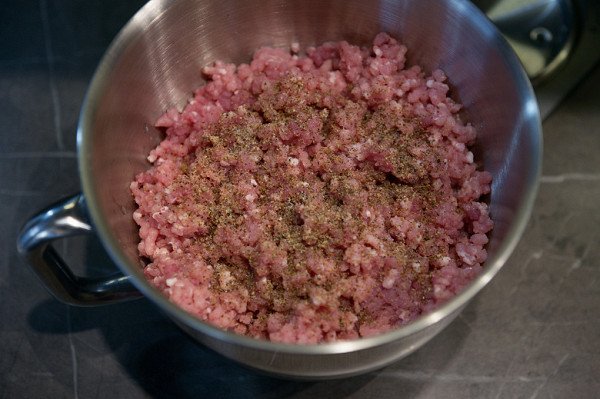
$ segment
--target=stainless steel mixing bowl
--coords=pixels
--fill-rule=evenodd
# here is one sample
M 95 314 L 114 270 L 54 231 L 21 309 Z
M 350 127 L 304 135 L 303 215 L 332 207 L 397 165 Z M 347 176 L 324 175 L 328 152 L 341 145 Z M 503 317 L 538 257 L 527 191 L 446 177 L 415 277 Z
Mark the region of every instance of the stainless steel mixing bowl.
M 25 224 L 18 241 L 19 250 L 52 293 L 63 302 L 80 305 L 94 305 L 123 300 L 143 295 L 152 301 L 191 336 L 222 354 L 254 368 L 288 377 L 327 378 L 352 375 L 382 367 L 416 350 L 451 322 L 461 310 L 502 268 L 521 235 L 531 212 L 539 178 L 541 161 L 541 129 L 536 102 L 528 80 L 517 58 L 496 29 L 469 1 L 418 0 L 373 1 L 353 0 L 272 0 L 258 1 L 236 0 L 154 0 L 143 7 L 124 28 L 107 51 L 94 76 L 82 109 L 78 131 L 78 158 L 83 191 L 40 212 Z M 476 154 L 479 162 L 494 176 L 489 208 L 495 223 L 488 247 L 489 257 L 481 274 L 459 295 L 435 311 L 406 326 L 380 336 L 352 341 L 306 346 L 279 344 L 228 333 L 195 318 L 170 302 L 145 281 L 137 248 L 137 227 L 132 219 L 134 204 L 128 187 L 135 174 L 149 167 L 145 156 L 161 139 L 161 133 L 152 126 L 159 115 L 172 106 L 183 107 L 194 89 L 202 83 L 201 67 L 218 59 L 237 63 L 249 61 L 253 50 L 264 45 L 287 47 L 295 41 L 303 48 L 330 40 L 345 40 L 366 46 L 379 31 L 386 31 L 408 45 L 408 63 L 418 63 L 429 71 L 441 67 L 450 78 L 454 94 L 465 106 L 464 117 L 471 121 L 479 132 Z M 88 233 L 96 233 L 122 274 L 92 280 L 74 275 L 50 244 L 57 239 Z

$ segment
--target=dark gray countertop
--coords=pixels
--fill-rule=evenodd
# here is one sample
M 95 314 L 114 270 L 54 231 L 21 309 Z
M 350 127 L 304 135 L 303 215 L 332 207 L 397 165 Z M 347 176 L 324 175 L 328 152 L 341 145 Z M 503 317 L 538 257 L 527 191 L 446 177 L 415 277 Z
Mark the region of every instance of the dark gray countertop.
M 1 2 L 0 49 L 0 174 L 1 237 L 0 246 L 0 398 L 230 398 L 593 398 L 600 392 L 600 213 L 597 208 L 600 197 L 600 67 L 596 68 L 544 123 L 544 170 L 535 210 L 525 235 L 505 268 L 447 329 L 414 354 L 382 370 L 350 379 L 315 382 L 283 381 L 256 374 L 191 341 L 146 300 L 95 308 L 75 308 L 60 303 L 50 296 L 16 252 L 15 240 L 20 227 L 34 212 L 56 200 L 79 191 L 75 136 L 78 114 L 87 85 L 102 54 L 120 28 L 144 1 L 6 0 Z M 104 268 L 109 261 L 93 237 L 60 241 L 58 249 L 72 265 L 85 265 L 90 270 Z

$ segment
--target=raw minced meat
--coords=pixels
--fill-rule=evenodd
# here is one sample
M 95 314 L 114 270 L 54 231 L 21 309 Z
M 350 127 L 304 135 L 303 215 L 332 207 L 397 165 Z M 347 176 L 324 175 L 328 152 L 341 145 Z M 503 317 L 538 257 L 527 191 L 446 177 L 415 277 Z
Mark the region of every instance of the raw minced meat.
M 140 227 L 139 253 L 148 260 L 144 273 L 150 282 L 183 309 L 217 326 L 246 335 L 281 342 L 308 344 L 373 336 L 407 323 L 451 298 L 479 273 L 486 256 L 487 235 L 493 225 L 482 197 L 490 191 L 491 174 L 478 170 L 469 147 L 476 140 L 476 131 L 457 116 L 461 106 L 448 96 L 447 78 L 440 69 L 427 76 L 419 66 L 405 67 L 407 48 L 383 32 L 375 37 L 371 48 L 360 48 L 341 41 L 307 49 L 306 56 L 273 48 L 259 48 L 250 64 L 233 65 L 218 61 L 203 70 L 209 81 L 197 90 L 182 113 L 172 108 L 155 122 L 167 136 L 148 156 L 153 167 L 137 176 L 130 186 L 139 208 L 132 215 Z

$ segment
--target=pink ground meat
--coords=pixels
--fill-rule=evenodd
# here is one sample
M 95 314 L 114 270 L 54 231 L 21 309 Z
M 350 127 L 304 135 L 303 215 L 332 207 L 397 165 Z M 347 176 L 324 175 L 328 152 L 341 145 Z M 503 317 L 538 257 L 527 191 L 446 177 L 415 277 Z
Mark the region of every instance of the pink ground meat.
M 136 177 L 130 188 L 139 207 L 133 216 L 140 227 L 139 253 L 149 261 L 144 271 L 149 281 L 183 309 L 212 324 L 241 334 L 282 342 L 308 344 L 373 336 L 405 324 L 449 300 L 478 274 L 486 257 L 486 235 L 494 227 L 481 196 L 490 192 L 491 174 L 478 170 L 469 149 L 477 135 L 472 126 L 462 123 L 457 115 L 461 106 L 449 98 L 445 74 L 440 69 L 427 76 L 419 66 L 405 67 L 406 48 L 383 32 L 375 37 L 372 48 L 360 48 L 341 41 L 307 49 L 306 57 L 272 48 L 259 48 L 250 64 L 234 65 L 218 61 L 202 71 L 209 77 L 207 84 L 197 89 L 183 112 L 168 110 L 155 124 L 165 130 L 166 138 L 148 155 L 153 167 Z

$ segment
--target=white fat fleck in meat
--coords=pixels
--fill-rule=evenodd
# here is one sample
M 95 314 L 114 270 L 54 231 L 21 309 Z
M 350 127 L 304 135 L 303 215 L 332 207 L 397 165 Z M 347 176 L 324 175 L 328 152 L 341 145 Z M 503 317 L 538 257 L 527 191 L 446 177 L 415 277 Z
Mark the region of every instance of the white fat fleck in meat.
M 336 81 L 336 76 L 335 72 L 330 72 L 329 75 L 329 79 L 328 79 L 330 84 L 334 84 Z
M 165 280 L 165 284 L 169 287 L 173 287 L 177 282 L 179 280 L 175 277 L 172 277 Z
M 466 155 L 465 160 L 469 163 L 473 163 L 474 161 L 474 157 L 472 152 L 470 151 L 468 151 Z
M 424 268 L 422 264 L 419 262 L 414 262 L 411 264 L 411 268 L 417 273 L 421 273 L 422 272 Z
M 226 271 L 222 271 L 219 275 L 219 284 L 220 288 L 224 290 L 228 290 L 230 289 L 232 284 L 235 280 L 235 279 L 228 270 L 224 270 Z
M 474 265 L 476 262 L 476 256 L 472 254 L 471 254 L 465 250 L 457 248 L 457 254 L 463 262 L 470 266 Z
M 397 278 L 400 273 L 397 269 L 393 269 L 388 272 L 388 273 L 383 280 L 382 284 L 383 288 L 388 289 L 392 288 Z
M 169 250 L 166 248 L 156 248 L 153 254 L 154 258 L 169 258 Z

